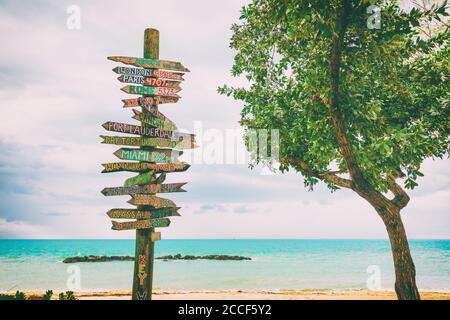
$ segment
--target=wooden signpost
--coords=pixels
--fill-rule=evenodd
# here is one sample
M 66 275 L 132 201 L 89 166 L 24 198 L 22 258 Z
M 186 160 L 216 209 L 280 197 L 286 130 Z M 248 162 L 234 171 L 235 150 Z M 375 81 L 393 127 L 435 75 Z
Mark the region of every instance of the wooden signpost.
M 160 232 L 155 232 L 155 228 L 168 227 L 171 222 L 168 217 L 180 216 L 178 208 L 172 200 L 157 197 L 156 193 L 186 192 L 182 188 L 186 183 L 174 183 L 164 184 L 166 173 L 186 171 L 191 165 L 178 161 L 178 157 L 184 153 L 172 149 L 195 149 L 195 135 L 179 132 L 175 123 L 158 111 L 158 105 L 178 102 L 180 97 L 177 93 L 181 91 L 180 84 L 183 80 L 183 73 L 190 71 L 179 62 L 159 60 L 159 32 L 154 29 L 146 29 L 144 35 L 144 58 L 116 56 L 108 57 L 109 60 L 134 66 L 139 68 L 117 66 L 112 70 L 119 75 L 118 81 L 131 84 L 120 89 L 129 94 L 143 95 L 141 97 L 122 100 L 125 108 L 141 107 L 141 111 L 133 110 L 133 119 L 139 121 L 140 125 L 129 124 L 109 121 L 102 125 L 106 130 L 136 136 L 101 136 L 103 144 L 138 147 L 140 148 L 121 148 L 113 153 L 120 159 L 132 162 L 103 163 L 103 173 L 129 171 L 139 174 L 126 180 L 123 186 L 106 188 L 101 191 L 104 196 L 131 195 L 129 203 L 138 207 L 134 209 L 111 209 L 107 214 L 110 218 L 133 220 L 124 222 L 112 221 L 112 230 L 136 230 L 135 260 L 132 293 L 132 300 L 152 300 L 154 249 L 155 242 L 161 238 Z

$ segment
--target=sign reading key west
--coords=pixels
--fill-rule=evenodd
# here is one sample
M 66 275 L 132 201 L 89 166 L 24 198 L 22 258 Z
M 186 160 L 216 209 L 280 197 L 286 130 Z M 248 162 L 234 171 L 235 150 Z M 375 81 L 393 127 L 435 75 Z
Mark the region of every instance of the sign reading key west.
M 155 228 L 168 227 L 171 222 L 169 218 L 180 216 L 179 209 L 172 200 L 157 197 L 156 194 L 163 193 L 186 192 L 182 187 L 186 182 L 164 184 L 166 173 L 185 172 L 190 166 L 178 159 L 184 152 L 179 150 L 196 148 L 194 135 L 178 131 L 176 124 L 157 110 L 159 105 L 177 103 L 181 97 L 177 94 L 181 91 L 180 85 L 183 80 L 183 74 L 190 71 L 179 62 L 159 59 L 159 32 L 154 29 L 146 29 L 144 36 L 144 54 L 142 58 L 138 57 L 110 56 L 109 60 L 136 67 L 117 66 L 112 69 L 119 76 L 118 81 L 129 84 L 120 89 L 128 94 L 140 95 L 140 97 L 122 100 L 124 109 L 141 107 L 140 111 L 132 109 L 132 118 L 138 124 L 131 124 L 109 121 L 102 125 L 106 130 L 123 134 L 112 136 L 101 136 L 103 144 L 124 146 L 114 152 L 116 157 L 127 162 L 105 163 L 103 173 L 122 172 L 133 172 L 138 174 L 125 180 L 122 186 L 105 188 L 101 191 L 104 196 L 132 196 L 128 203 L 137 208 L 112 209 L 106 214 L 113 219 L 128 219 L 124 222 L 112 221 L 112 230 L 136 230 L 135 260 L 132 296 L 133 300 L 151 300 L 152 292 L 154 249 L 154 241 L 160 240 L 160 234 L 155 232 Z

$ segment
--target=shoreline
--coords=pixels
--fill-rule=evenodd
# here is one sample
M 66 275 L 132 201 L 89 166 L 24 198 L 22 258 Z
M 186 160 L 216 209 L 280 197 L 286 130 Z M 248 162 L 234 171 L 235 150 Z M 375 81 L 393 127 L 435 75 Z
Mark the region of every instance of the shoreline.
M 394 291 L 378 291 L 356 290 L 314 290 L 292 291 L 193 291 L 173 292 L 158 290 L 154 290 L 153 297 L 154 300 L 396 300 L 396 296 Z M 80 300 L 131 300 L 131 290 L 111 290 L 109 291 L 85 291 L 75 292 L 75 296 Z M 428 291 L 420 291 L 421 299 L 426 300 L 450 300 L 450 292 Z M 25 295 L 31 299 L 40 297 L 45 293 L 38 291 L 24 291 Z M 57 300 L 60 291 L 55 291 L 52 300 Z M 13 292 L 8 293 L 13 295 Z

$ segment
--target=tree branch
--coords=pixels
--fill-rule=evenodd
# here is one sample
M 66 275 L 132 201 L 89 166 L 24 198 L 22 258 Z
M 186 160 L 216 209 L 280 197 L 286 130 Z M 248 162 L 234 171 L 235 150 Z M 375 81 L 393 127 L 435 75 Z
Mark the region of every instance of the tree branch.
M 317 178 L 328 182 L 344 188 L 353 189 L 353 183 L 351 180 L 343 178 L 338 176 L 333 172 L 319 172 L 311 168 L 307 163 L 300 159 L 289 158 L 285 158 L 281 160 L 282 163 L 300 167 L 302 171 L 306 173 L 308 176 Z
M 392 174 L 388 174 L 387 177 L 386 182 L 387 180 L 389 190 L 394 194 L 394 198 L 391 201 L 391 203 L 401 210 L 402 208 L 406 207 L 410 200 L 410 198 L 400 185 L 396 183 L 395 179 L 397 179 Z

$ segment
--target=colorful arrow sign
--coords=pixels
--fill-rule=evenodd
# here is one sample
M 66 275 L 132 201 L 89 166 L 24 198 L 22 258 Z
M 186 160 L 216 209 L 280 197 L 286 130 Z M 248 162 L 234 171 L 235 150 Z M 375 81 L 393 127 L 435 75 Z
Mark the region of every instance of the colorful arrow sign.
M 128 85 L 120 89 L 124 92 L 131 94 L 147 95 L 154 96 L 165 96 L 179 98 L 181 97 L 175 93 L 181 91 L 181 88 L 154 87 Z
M 173 70 L 181 72 L 189 72 L 190 70 L 185 67 L 179 62 L 170 61 L 166 60 L 157 60 L 141 58 L 133 57 L 116 56 L 112 56 L 107 58 L 113 61 L 144 68 L 158 69 L 162 69 Z
M 113 219 L 158 219 L 166 217 L 177 216 L 182 216 L 178 212 L 179 207 L 172 207 L 168 208 L 162 208 L 145 210 L 125 209 L 112 209 L 107 212 L 108 216 Z
M 124 102 L 124 108 L 133 107 L 140 107 L 138 106 L 144 107 L 148 109 L 155 105 L 169 103 L 174 103 L 178 102 L 179 98 L 173 97 L 153 96 L 155 97 L 143 97 L 131 99 L 123 99 L 122 102 Z M 164 115 L 162 118 L 165 119 Z
M 136 194 L 153 194 L 160 193 L 183 192 L 187 191 L 180 187 L 185 186 L 186 182 L 183 183 L 159 184 L 151 184 L 142 186 L 120 187 L 105 188 L 100 192 L 106 196 L 114 196 Z
M 143 220 L 126 222 L 120 222 L 112 221 L 112 229 L 121 231 L 122 230 L 144 229 L 154 228 L 161 227 L 168 227 L 170 224 L 170 220 L 166 218 L 162 218 L 164 219 L 147 220 Z
M 129 160 L 149 162 L 162 163 L 173 163 L 178 162 L 178 157 L 183 154 L 183 151 L 179 151 L 167 149 L 159 149 L 147 150 L 124 148 L 122 148 L 113 153 L 120 159 L 125 160 Z
M 159 147 L 165 148 L 186 149 L 191 149 L 198 147 L 194 143 L 184 140 L 179 141 L 166 139 L 156 138 L 134 137 L 112 136 L 105 136 L 101 135 L 100 137 L 103 139 L 102 143 L 104 144 L 123 145 L 128 146 Z
M 130 83 L 151 86 L 156 87 L 160 87 L 173 88 L 180 89 L 179 82 L 158 78 L 154 78 L 138 76 L 128 75 L 121 75 L 118 79 L 120 82 L 125 83 Z
M 124 187 L 128 187 L 136 185 L 144 185 L 157 182 L 156 181 L 155 173 L 153 172 L 147 172 L 138 175 L 134 177 L 128 178 L 124 183 Z
M 106 130 L 116 132 L 132 134 L 145 136 L 147 137 L 160 138 L 172 140 L 180 140 L 181 137 L 184 140 L 194 141 L 195 135 L 172 131 L 161 130 L 157 128 L 144 127 L 122 123 L 114 122 L 107 122 L 102 125 Z
M 133 109 L 134 114 L 133 118 L 146 124 L 150 126 L 159 128 L 163 130 L 177 130 L 177 128 L 170 123 L 155 117 L 152 113 L 143 113 Z
M 163 198 L 158 197 L 153 195 L 141 194 L 135 194 L 130 196 L 133 198 L 129 200 L 128 203 L 129 203 L 136 206 L 151 206 L 155 208 L 174 207 L 176 207 L 176 204 L 171 200 Z
M 190 166 L 189 164 L 185 163 L 151 163 L 139 162 L 141 163 L 133 162 L 118 162 L 116 163 L 111 163 L 101 164 L 104 168 L 103 173 L 120 172 L 124 171 L 135 172 L 139 172 L 152 171 L 156 173 L 169 172 L 183 172 L 187 170 Z
M 183 81 L 182 73 L 174 73 L 160 70 L 156 69 L 142 69 L 126 67 L 115 67 L 113 70 L 115 73 L 125 75 L 129 75 L 147 77 L 151 77 L 164 78 L 179 81 Z

